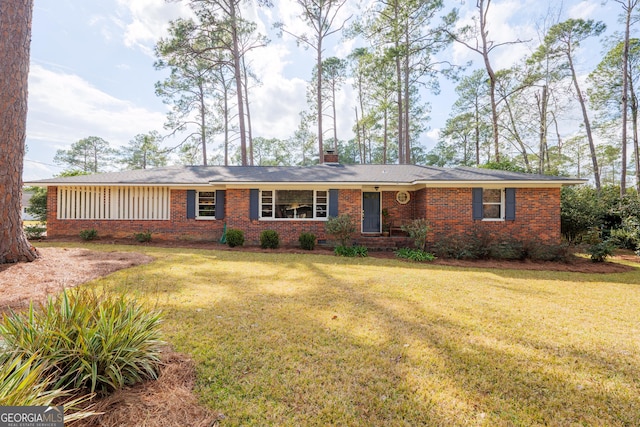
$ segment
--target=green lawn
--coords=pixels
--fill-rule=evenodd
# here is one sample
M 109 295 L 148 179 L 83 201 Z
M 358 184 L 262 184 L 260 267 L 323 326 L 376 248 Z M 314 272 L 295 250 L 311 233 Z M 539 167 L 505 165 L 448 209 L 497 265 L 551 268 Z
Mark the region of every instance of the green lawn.
M 376 426 L 459 425 L 515 426 L 546 425 L 640 425 L 640 271 L 607 275 L 509 270 L 460 269 L 377 259 L 347 259 L 330 256 L 270 254 L 115 246 L 85 245 L 96 250 L 140 250 L 159 258 L 154 263 L 121 271 L 93 283 L 98 287 L 128 291 L 165 310 L 165 337 L 179 351 L 191 354 L 198 364 L 198 394 L 205 405 L 226 415 L 223 426 L 306 425 Z

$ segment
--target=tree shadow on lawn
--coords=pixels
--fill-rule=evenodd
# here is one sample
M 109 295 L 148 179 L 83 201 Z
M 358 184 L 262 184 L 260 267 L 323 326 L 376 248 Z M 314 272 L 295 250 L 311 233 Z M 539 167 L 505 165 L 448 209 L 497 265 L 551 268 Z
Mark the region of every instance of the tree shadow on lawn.
M 379 425 L 402 421 L 409 425 L 466 425 L 474 423 L 497 425 L 563 424 L 584 423 L 594 425 L 636 425 L 640 423 L 637 360 L 632 357 L 621 359 L 608 349 L 594 350 L 587 343 L 576 349 L 570 341 L 557 342 L 537 336 L 513 336 L 514 328 L 509 326 L 523 320 L 508 312 L 490 313 L 497 307 L 475 307 L 470 299 L 455 303 L 448 299 L 434 303 L 425 303 L 432 292 L 423 293 L 425 299 L 406 296 L 375 285 L 369 287 L 345 280 L 312 262 L 304 265 L 317 279 L 287 292 L 264 293 L 264 283 L 254 287 L 249 283 L 235 284 L 231 277 L 220 277 L 213 286 L 225 288 L 222 294 L 229 296 L 210 305 L 204 302 L 186 308 L 175 308 L 166 321 L 172 325 L 169 335 L 180 350 L 190 352 L 200 364 L 198 386 L 202 400 L 227 416 L 229 425 L 297 424 L 359 424 Z
M 387 256 L 380 258 L 374 256 L 361 258 L 338 257 L 332 254 L 315 254 L 308 252 L 287 254 L 285 262 L 294 267 L 300 263 L 306 264 L 311 263 L 327 265 L 340 265 L 347 264 L 364 265 L 374 267 L 401 267 L 405 269 L 418 269 L 439 271 L 488 273 L 506 279 L 525 279 L 579 282 L 616 283 L 640 285 L 640 262 L 632 265 L 629 261 L 625 259 L 626 264 L 610 261 L 603 263 L 595 263 L 583 258 L 578 258 L 578 263 L 573 265 L 576 270 L 554 270 L 562 262 L 546 262 L 534 263 L 526 261 L 496 261 L 492 262 L 449 260 L 437 260 L 433 262 L 415 262 L 399 259 L 394 256 Z M 266 250 L 246 252 L 239 251 L 217 251 L 219 260 L 244 262 L 248 261 L 282 263 L 284 258 L 281 253 Z M 595 266 L 594 270 L 588 271 L 581 271 L 580 266 Z M 534 264 L 537 268 L 528 268 Z

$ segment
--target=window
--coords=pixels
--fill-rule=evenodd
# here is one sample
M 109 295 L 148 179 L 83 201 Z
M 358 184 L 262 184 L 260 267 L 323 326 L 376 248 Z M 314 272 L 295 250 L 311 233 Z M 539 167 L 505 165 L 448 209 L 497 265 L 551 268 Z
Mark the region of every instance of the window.
M 483 210 L 483 219 L 503 219 L 504 203 L 503 194 L 505 193 L 500 189 L 483 189 L 483 198 L 482 202 Z
M 490 189 L 472 188 L 472 216 L 474 220 L 498 221 L 499 220 L 512 221 L 516 220 L 516 188 Z
M 197 196 L 197 218 L 215 218 L 216 214 L 215 212 L 216 208 L 216 195 L 215 191 L 198 191 Z
M 328 214 L 328 191 L 322 190 L 263 190 L 260 197 L 261 205 L 260 210 L 261 218 L 284 219 L 308 219 L 327 218 Z
M 396 200 L 399 204 L 404 205 L 410 202 L 410 193 L 406 191 L 398 191 L 396 194 Z

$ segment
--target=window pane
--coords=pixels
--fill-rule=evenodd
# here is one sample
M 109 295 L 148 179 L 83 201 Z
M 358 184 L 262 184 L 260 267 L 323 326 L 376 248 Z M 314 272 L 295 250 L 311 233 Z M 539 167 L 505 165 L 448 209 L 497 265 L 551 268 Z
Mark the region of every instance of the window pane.
M 502 191 L 499 189 L 484 189 L 483 192 L 483 202 L 486 203 L 501 203 L 501 199 Z
M 275 192 L 275 202 L 276 218 L 313 218 L 313 190 L 279 190 Z
M 501 205 L 499 204 L 486 204 L 484 205 L 483 206 L 483 214 L 484 218 L 496 219 L 500 219 L 501 217 Z
M 316 191 L 316 207 L 315 218 L 326 218 L 328 214 L 327 204 L 328 200 L 328 191 Z
M 198 217 L 215 217 L 215 192 L 198 192 Z
M 273 218 L 273 191 L 262 191 L 262 198 L 261 202 L 262 204 L 261 217 L 266 218 Z

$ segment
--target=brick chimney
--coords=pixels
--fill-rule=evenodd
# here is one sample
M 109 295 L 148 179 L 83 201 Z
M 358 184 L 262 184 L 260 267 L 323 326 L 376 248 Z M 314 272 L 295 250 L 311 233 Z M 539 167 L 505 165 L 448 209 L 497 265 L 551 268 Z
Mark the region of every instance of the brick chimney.
M 339 157 L 335 150 L 326 150 L 323 157 L 323 162 L 327 164 L 338 164 L 339 162 Z

